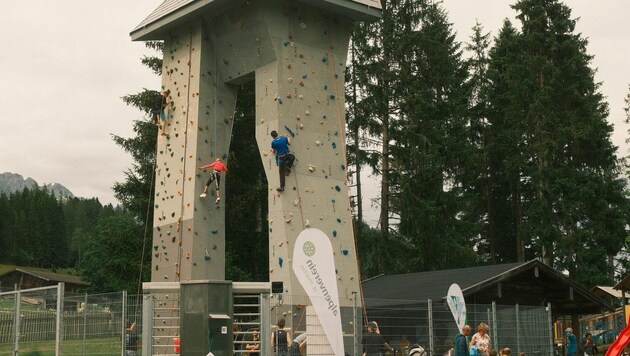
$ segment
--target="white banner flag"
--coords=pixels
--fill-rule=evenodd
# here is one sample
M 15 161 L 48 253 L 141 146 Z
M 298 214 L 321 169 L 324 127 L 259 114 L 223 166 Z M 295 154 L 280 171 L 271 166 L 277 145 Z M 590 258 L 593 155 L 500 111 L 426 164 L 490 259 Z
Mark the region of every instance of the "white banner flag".
M 464 297 L 461 289 L 459 285 L 454 283 L 450 287 L 447 294 L 447 303 L 450 309 L 460 332 L 466 323 L 466 307 Z
M 327 235 L 319 229 L 309 228 L 300 233 L 295 243 L 293 255 L 293 270 L 296 277 L 308 295 L 335 355 L 344 355 L 344 349 L 339 302 L 339 298 L 335 273 L 335 267 L 332 246 Z

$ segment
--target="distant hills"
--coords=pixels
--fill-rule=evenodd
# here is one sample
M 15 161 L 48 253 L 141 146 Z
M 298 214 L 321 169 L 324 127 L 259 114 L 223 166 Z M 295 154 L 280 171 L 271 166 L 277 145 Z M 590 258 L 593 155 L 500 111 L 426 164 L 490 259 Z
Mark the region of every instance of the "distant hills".
M 32 188 L 36 186 L 43 187 L 54 193 L 55 196 L 60 197 L 75 197 L 71 191 L 61 184 L 57 183 L 44 184 L 40 186 L 35 180 L 29 177 L 25 179 L 22 175 L 15 173 L 5 172 L 0 174 L 0 194 L 4 193 L 7 196 L 14 192 L 21 191 L 26 188 Z

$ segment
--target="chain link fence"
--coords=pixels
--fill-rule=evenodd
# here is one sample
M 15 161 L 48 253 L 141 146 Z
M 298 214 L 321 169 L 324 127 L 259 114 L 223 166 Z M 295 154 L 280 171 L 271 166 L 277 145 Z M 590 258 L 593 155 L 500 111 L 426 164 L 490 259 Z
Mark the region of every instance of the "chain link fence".
M 67 355 L 123 355 L 125 343 L 130 348 L 134 347 L 134 341 L 138 341 L 136 349 L 140 351 L 139 336 L 141 332 L 142 304 L 138 296 L 129 296 L 124 292 L 104 294 L 80 295 L 64 292 L 62 283 L 56 286 L 37 288 L 26 290 L 0 293 L 0 355 L 25 355 L 30 356 Z M 127 325 L 131 326 L 135 321 L 134 330 L 127 330 Z
M 444 355 L 452 352 L 455 337 L 458 331 L 452 315 L 446 303 L 430 301 L 422 302 L 403 300 L 389 300 L 365 299 L 366 321 L 376 321 L 385 340 L 396 350 L 396 355 L 404 355 L 410 345 L 417 344 L 421 346 L 431 355 Z M 467 304 L 467 322 L 472 328 L 471 337 L 480 322 L 488 324 L 490 328 L 491 347 L 498 350 L 507 347 L 516 355 L 522 352 L 528 355 L 540 355 L 549 356 L 553 355 L 551 311 L 549 307 L 535 307 L 514 305 L 510 306 L 496 305 Z
M 92 295 L 63 294 L 63 283 L 58 286 L 4 293 L 0 293 L 0 356 L 17 354 L 34 356 L 55 355 L 176 355 L 174 341 L 179 335 L 179 290 L 143 295 L 128 295 L 124 292 Z M 445 303 L 432 301 L 385 300 L 363 299 L 363 307 L 346 306 L 340 308 L 343 337 L 346 355 L 361 355 L 363 349 L 361 342 L 367 322 L 376 321 L 383 337 L 396 352 L 384 351 L 384 355 L 405 355 L 410 345 L 417 344 L 427 350 L 428 356 L 448 354 L 452 350 L 457 328 L 450 311 Z M 278 320 L 283 317 L 292 339 L 306 332 L 307 340 L 304 355 L 332 355 L 326 334 L 308 298 L 283 294 L 271 294 L 267 292 L 243 300 L 239 302 L 235 293 L 234 328 L 234 355 L 272 355 L 270 341 Z M 491 346 L 496 349 L 508 347 L 516 354 L 553 356 L 552 320 L 549 307 L 486 305 L 467 304 L 467 320 L 474 330 L 480 322 L 490 325 Z M 258 348 L 250 353 L 245 346 L 258 343 Z M 255 331 L 260 334 L 259 340 L 251 340 Z

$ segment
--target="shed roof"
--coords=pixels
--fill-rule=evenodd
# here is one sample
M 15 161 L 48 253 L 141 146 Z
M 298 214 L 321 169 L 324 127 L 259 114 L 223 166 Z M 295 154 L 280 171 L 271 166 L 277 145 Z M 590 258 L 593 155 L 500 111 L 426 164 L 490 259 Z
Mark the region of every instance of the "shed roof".
M 627 275 L 627 276 L 623 278 L 620 282 L 613 287 L 614 289 L 619 290 L 630 291 L 630 274 Z
M 61 282 L 73 284 L 78 285 L 88 286 L 90 283 L 83 281 L 80 277 L 76 276 L 62 274 L 34 269 L 21 267 L 17 267 L 13 269 L 0 275 L 0 277 L 15 273 L 23 273 L 43 280 L 49 282 L 54 282 L 56 283 Z
M 622 298 L 622 293 L 619 291 L 610 286 L 596 286 L 592 288 L 591 289 L 591 293 L 592 292 L 601 298 L 608 296 L 611 296 L 615 298 Z
M 163 0 L 165 1 L 161 4 L 142 21 L 130 34 L 133 41 L 157 40 L 161 40 L 171 27 L 176 26 L 187 20 L 199 15 L 201 11 L 212 11 L 218 9 L 219 6 L 234 2 L 234 0 Z M 292 0 L 315 6 L 329 9 L 334 12 L 346 15 L 352 18 L 367 20 L 371 19 L 373 20 L 381 16 L 381 7 L 380 0 Z
M 493 302 L 509 305 L 514 304 L 538 306 L 551 304 L 554 312 L 564 314 L 577 314 L 598 313 L 604 309 L 613 310 L 613 307 L 571 279 L 536 260 L 527 262 L 503 264 L 425 272 L 381 276 L 362 282 L 363 293 L 369 308 L 370 298 L 386 300 L 403 300 L 420 302 L 428 300 L 441 301 L 446 295 L 451 284 L 456 283 L 460 286 L 467 302 L 477 304 L 489 304 Z

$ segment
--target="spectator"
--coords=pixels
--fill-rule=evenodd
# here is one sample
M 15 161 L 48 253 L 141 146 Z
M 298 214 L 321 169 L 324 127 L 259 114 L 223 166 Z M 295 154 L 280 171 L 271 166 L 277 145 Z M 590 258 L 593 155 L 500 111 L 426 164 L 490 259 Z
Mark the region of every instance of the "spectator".
M 477 329 L 477 333 L 474 334 L 471 340 L 470 345 L 471 347 L 476 346 L 479 356 L 488 356 L 488 352 L 490 348 L 490 338 L 488 334 L 489 328 L 487 324 L 482 322 L 478 325 Z
M 457 334 L 455 338 L 455 342 L 454 349 L 455 349 L 454 356 L 470 356 L 468 345 L 467 337 L 471 331 L 471 327 L 468 325 L 464 325 L 460 333 Z
M 386 342 L 381 334 L 377 332 L 378 328 L 377 323 L 372 321 L 368 323 L 367 330 L 368 331 L 363 337 L 362 343 L 363 347 L 363 356 L 378 356 L 382 355 L 382 350 L 386 349 L 393 353 L 394 349 Z

